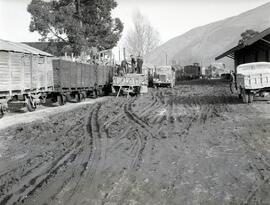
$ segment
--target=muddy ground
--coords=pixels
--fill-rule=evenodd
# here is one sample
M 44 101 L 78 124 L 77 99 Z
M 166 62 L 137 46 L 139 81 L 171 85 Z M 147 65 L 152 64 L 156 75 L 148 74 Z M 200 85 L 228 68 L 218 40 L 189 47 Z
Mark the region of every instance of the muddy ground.
M 238 97 L 230 93 L 228 85 L 220 81 L 195 81 L 180 84 L 173 89 L 166 88 L 154 90 L 150 90 L 147 95 L 130 98 L 114 98 L 94 104 L 84 104 L 68 111 L 50 115 L 45 119 L 23 124 L 16 125 L 0 130 L 0 204 L 66 205 L 70 204 L 87 205 L 145 204 L 154 205 L 191 205 L 195 204 L 210 205 L 238 205 L 250 204 L 263 205 L 270 204 L 270 107 L 265 101 L 256 101 L 252 104 L 242 104 Z

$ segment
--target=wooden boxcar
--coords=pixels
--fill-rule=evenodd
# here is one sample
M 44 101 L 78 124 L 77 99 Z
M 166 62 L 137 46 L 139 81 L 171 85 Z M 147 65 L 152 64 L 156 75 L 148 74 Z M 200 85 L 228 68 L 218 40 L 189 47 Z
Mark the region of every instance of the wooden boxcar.
M 31 110 L 34 109 L 35 105 L 34 99 L 37 98 L 38 94 L 42 92 L 48 92 L 53 91 L 53 80 L 52 55 L 38 50 L 24 44 L 0 40 L 0 109 L 2 113 L 4 103 L 5 104 L 8 104 L 10 109 L 20 108 L 26 106 Z

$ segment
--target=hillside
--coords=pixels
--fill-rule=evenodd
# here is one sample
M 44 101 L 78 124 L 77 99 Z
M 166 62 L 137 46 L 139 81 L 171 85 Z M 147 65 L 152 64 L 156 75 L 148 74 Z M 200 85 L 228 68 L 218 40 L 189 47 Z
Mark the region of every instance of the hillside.
M 261 6 L 243 13 L 237 16 L 232 17 L 203 26 L 195 28 L 187 32 L 168 41 L 156 49 L 146 57 L 146 62 L 156 65 L 160 65 L 165 64 L 165 54 L 167 51 L 168 59 L 170 63 L 174 60 L 182 65 L 191 64 L 195 62 L 203 63 L 206 66 L 213 62 L 215 57 L 220 54 L 236 45 L 241 37 L 239 35 L 247 29 L 252 29 L 260 32 L 270 26 L 270 2 Z M 228 67 L 232 66 L 232 61 L 226 58 L 222 59 Z

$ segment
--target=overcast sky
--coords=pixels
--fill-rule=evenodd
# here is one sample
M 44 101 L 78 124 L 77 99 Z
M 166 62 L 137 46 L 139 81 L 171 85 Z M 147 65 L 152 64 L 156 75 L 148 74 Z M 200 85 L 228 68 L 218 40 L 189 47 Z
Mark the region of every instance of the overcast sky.
M 132 13 L 136 10 L 140 10 L 144 16 L 146 15 L 154 27 L 159 31 L 162 42 L 164 42 L 189 30 L 195 27 L 207 24 L 219 20 L 236 15 L 248 10 L 269 2 L 269 0 L 116 0 L 118 3 L 118 7 L 114 10 L 113 15 L 118 17 L 125 23 L 125 30 L 126 32 L 131 25 Z M 13 41 L 37 41 L 39 37 L 38 33 L 30 33 L 29 28 L 30 16 L 26 9 L 31 0 L 0 0 L 0 38 L 3 39 Z

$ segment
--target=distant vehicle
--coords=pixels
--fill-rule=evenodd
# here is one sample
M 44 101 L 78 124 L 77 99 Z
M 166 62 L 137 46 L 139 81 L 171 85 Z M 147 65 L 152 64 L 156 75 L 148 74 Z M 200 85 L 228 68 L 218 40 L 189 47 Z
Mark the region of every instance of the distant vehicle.
M 191 65 L 184 66 L 184 71 L 183 76 L 184 80 L 186 80 L 199 79 L 201 75 L 201 68 L 198 63 L 193 63 L 195 64 Z
M 270 94 L 270 63 L 268 62 L 257 62 L 255 63 L 250 63 L 239 65 L 237 68 L 236 81 L 237 89 L 239 93 L 239 97 L 241 97 L 244 103 L 249 103 L 253 102 L 253 99 L 255 95 L 265 96 Z
M 117 93 L 117 98 L 119 95 L 120 94 L 134 94 L 147 93 L 148 79 L 147 75 L 143 74 L 131 73 L 129 74 L 125 74 L 122 76 L 114 76 L 113 79 L 112 89 L 114 93 Z
M 153 79 L 153 86 L 156 87 L 171 87 L 171 88 L 175 86 L 175 71 L 173 67 L 171 66 L 160 66 L 155 68 Z

